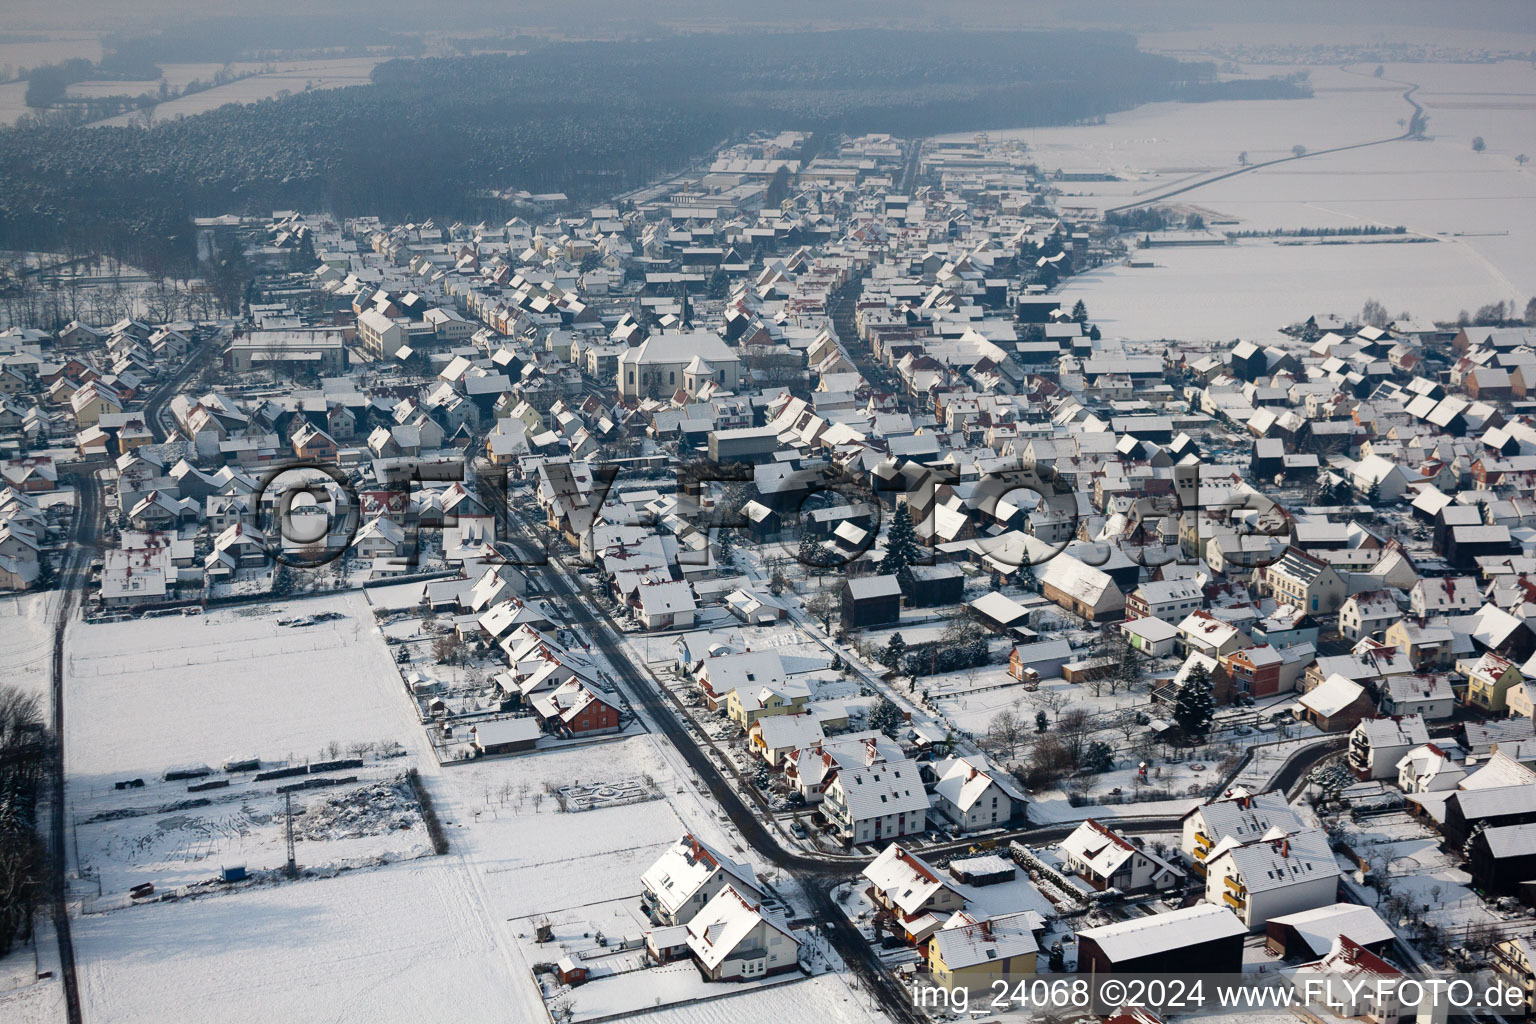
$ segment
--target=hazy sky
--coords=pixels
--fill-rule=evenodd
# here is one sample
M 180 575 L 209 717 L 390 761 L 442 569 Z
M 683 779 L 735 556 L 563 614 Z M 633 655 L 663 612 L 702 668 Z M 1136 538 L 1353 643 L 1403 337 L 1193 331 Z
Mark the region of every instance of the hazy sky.
M 781 25 L 786 28 L 825 25 L 1049 27 L 1088 24 L 1145 31 L 1163 31 L 1237 23 L 1261 24 L 1378 25 L 1389 39 L 1394 26 L 1488 29 L 1536 33 L 1536 3 L 1531 0 L 1288 0 L 1284 4 L 1235 3 L 1230 0 L 951 0 L 772 0 L 765 5 L 713 0 L 455 0 L 445 5 L 423 5 L 413 0 L 335 0 L 320 7 L 283 0 L 0 0 L 0 33 L 45 29 L 104 32 L 145 31 L 175 21 L 224 15 L 280 17 L 291 14 L 358 15 L 378 25 L 398 24 L 402 30 L 495 28 L 504 31 L 537 26 L 588 27 L 600 36 L 616 28 L 685 28 L 691 25 L 717 31 L 736 25 Z

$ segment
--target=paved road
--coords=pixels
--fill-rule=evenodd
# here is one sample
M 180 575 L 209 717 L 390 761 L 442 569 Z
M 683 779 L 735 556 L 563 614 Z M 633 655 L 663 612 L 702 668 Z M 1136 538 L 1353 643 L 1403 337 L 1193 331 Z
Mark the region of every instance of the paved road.
M 199 343 L 185 363 L 158 386 L 147 401 L 143 409 L 146 425 L 152 432 L 157 443 L 164 442 L 169 434 L 160 421 L 165 405 L 180 389 L 184 383 L 206 363 L 212 354 L 222 350 L 224 339 L 223 332 L 216 332 Z
M 744 839 L 761 857 L 795 877 L 809 897 L 816 918 L 825 925 L 830 942 L 895 1020 L 916 1022 L 924 1019 L 911 1006 L 910 998 L 885 969 L 868 942 L 849 923 L 831 897 L 834 887 L 856 873 L 857 864 L 844 859 L 789 850 L 764 822 L 764 815 L 745 801 L 681 719 L 660 685 L 635 664 L 608 618 L 596 612 L 571 575 L 552 563 L 524 566 L 565 611 L 571 623 L 594 643 L 621 677 L 619 681 L 631 704 L 644 708 L 647 715 L 703 783 Z M 1299 751 L 1282 766 L 1270 785 L 1287 790 L 1321 759 L 1342 749 L 1346 738 L 1337 737 Z M 1031 844 L 1059 842 L 1079 826 L 1078 820 L 1029 827 L 989 838 L 1005 845 L 1010 839 Z M 1181 828 L 1181 814 L 1115 818 L 1116 827 L 1127 834 L 1167 833 Z M 505 491 L 483 476 L 480 480 L 481 499 L 503 512 L 511 532 L 523 530 L 521 519 L 507 516 L 508 504 Z M 925 857 L 940 858 L 968 850 L 976 840 L 967 838 L 923 849 Z M 522 551 L 529 562 L 535 562 L 536 544 L 509 535 L 509 542 Z
M 855 871 L 849 861 L 791 852 L 771 832 L 759 811 L 749 807 L 681 721 L 662 693 L 662 688 L 637 667 L 605 616 L 594 614 L 591 604 L 566 572 L 552 562 L 548 565 L 523 567 L 539 577 L 542 587 L 556 598 L 569 619 L 604 655 L 618 673 L 630 703 L 644 708 L 648 718 L 683 757 L 748 844 L 764 859 L 794 876 L 808 896 L 815 916 L 824 926 L 829 941 L 846 963 L 856 971 L 893 1019 L 917 1024 L 925 1019 L 912 1007 L 911 1000 L 884 969 L 870 946 L 851 925 L 831 897 L 832 888 Z M 507 512 L 506 494 L 497 487 L 482 481 L 481 497 Z M 529 561 L 534 561 L 532 544 L 509 537 Z M 520 529 L 522 520 L 506 517 L 509 527 Z
M 50 899 L 59 948 L 68 1024 L 81 1024 L 82 1016 L 66 896 L 65 795 L 64 753 L 65 731 L 64 649 L 65 629 L 74 613 L 89 580 L 89 563 L 99 537 L 102 509 L 100 482 L 89 467 L 66 470 L 76 486 L 79 499 L 64 565 L 59 574 L 59 586 L 63 593 L 55 614 L 51 679 L 51 724 L 56 743 L 52 773 L 49 878 Z
M 1411 132 L 1406 131 L 1396 136 L 1323 149 L 1248 165 L 1147 197 L 1140 198 L 1134 201 L 1105 209 L 1103 213 L 1108 214 L 1138 208 L 1198 189 L 1210 184 L 1279 164 L 1335 153 L 1375 146 L 1412 138 Z M 1418 88 L 1418 84 L 1396 83 L 1409 85 L 1402 97 L 1414 108 L 1415 113 L 1422 113 L 1422 106 L 1411 97 Z

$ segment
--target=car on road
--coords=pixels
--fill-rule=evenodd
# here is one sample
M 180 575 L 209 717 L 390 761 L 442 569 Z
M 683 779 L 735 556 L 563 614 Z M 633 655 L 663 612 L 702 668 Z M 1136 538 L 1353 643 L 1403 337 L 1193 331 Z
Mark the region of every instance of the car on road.
M 803 840 L 808 837 L 808 833 L 804 825 L 797 819 L 790 825 L 790 831 L 795 837 Z

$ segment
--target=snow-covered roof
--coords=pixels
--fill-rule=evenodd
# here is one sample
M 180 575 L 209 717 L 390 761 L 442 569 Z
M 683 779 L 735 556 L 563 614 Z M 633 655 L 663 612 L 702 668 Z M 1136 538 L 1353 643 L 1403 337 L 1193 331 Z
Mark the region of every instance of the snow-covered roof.
M 924 911 L 937 893 L 947 889 L 958 892 L 928 863 L 898 844 L 893 844 L 885 849 L 861 873 L 896 906 L 908 916 Z
M 1104 955 L 1114 962 L 1123 962 L 1221 939 L 1248 935 L 1248 928 L 1227 908 L 1210 904 L 1200 904 L 1190 907 L 1094 928 L 1080 929 L 1079 938 L 1091 939 Z
M 1039 915 L 1030 910 L 1017 913 L 979 920 L 964 912 L 955 914 L 931 939 L 945 967 L 955 970 L 1037 952 L 1038 948 L 1032 930 L 1039 921 Z
M 1392 940 L 1395 936 L 1391 929 L 1371 908 L 1353 904 L 1341 903 L 1283 916 L 1271 918 L 1269 922 L 1291 927 L 1314 954 L 1320 956 L 1328 952 L 1340 935 L 1346 935 L 1361 945 L 1367 946 Z
M 686 834 L 642 874 L 641 881 L 645 888 L 669 914 L 674 912 L 692 898 L 706 882 L 718 872 L 723 872 L 740 891 L 753 896 L 758 892 L 752 866 L 734 860 L 690 834 Z
M 1339 674 L 1330 675 L 1322 684 L 1300 697 L 1300 704 L 1325 718 L 1338 714 L 1359 698 L 1365 692 L 1361 685 Z
M 726 885 L 688 923 L 688 945 L 705 969 L 712 971 L 731 955 L 743 941 L 748 940 L 760 924 L 778 930 L 792 942 L 798 943 L 781 915 L 760 905 L 737 890 L 734 885 Z

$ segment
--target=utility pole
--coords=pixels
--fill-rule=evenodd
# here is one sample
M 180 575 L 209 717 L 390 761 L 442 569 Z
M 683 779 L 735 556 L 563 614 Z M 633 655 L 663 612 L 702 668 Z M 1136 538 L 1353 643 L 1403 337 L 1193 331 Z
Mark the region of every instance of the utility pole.
M 286 839 L 287 860 L 285 870 L 288 877 L 295 877 L 297 873 L 293 829 L 293 819 L 291 801 L 291 793 L 285 793 Z

